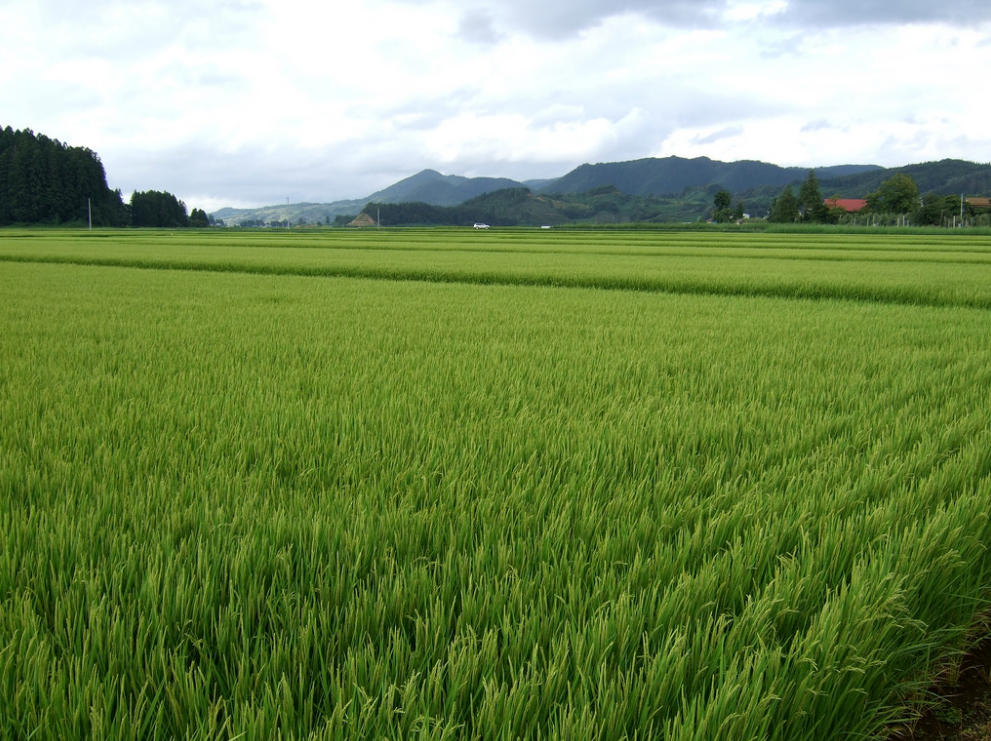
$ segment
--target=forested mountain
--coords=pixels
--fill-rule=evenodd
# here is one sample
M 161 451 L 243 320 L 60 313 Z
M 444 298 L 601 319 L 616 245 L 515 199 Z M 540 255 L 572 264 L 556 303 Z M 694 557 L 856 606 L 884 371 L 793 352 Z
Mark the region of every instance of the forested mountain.
M 325 204 L 309 203 L 278 205 L 257 209 L 223 209 L 212 215 L 234 225 L 346 224 L 362 210 L 385 225 L 470 224 L 479 220 L 501 225 L 551 225 L 567 223 L 680 222 L 709 218 L 714 194 L 725 190 L 735 210 L 766 217 L 774 200 L 789 186 L 797 187 L 810 171 L 806 168 L 784 167 L 757 161 L 723 162 L 706 158 L 667 157 L 582 165 L 557 180 L 518 182 L 509 178 L 446 176 L 428 168 L 365 198 Z M 70 146 L 28 130 L 0 129 L 0 226 L 16 224 L 86 224 L 90 201 L 94 226 L 183 227 L 209 224 L 209 217 L 196 209 L 187 216 L 185 204 L 169 193 L 156 191 L 135 192 L 125 205 L 119 190 L 110 190 L 99 155 L 86 148 Z M 922 194 L 984 196 L 991 194 L 991 165 L 953 159 L 886 169 L 872 165 L 846 165 L 814 169 L 823 197 L 864 198 L 896 174 L 908 175 Z
M 991 166 L 953 160 L 890 169 L 872 168 L 868 171 L 820 180 L 817 172 L 843 172 L 845 168 L 788 171 L 802 176 L 778 185 L 766 184 L 733 193 L 720 184 L 684 187 L 679 194 L 632 194 L 613 184 L 595 186 L 583 192 L 535 193 L 523 186 L 489 193 L 450 207 L 419 203 L 368 203 L 363 211 L 374 221 L 377 215 L 384 226 L 445 225 L 468 225 L 480 221 L 496 226 L 535 226 L 574 223 L 590 224 L 705 221 L 710 218 L 723 221 L 743 218 L 743 214 L 780 221 L 796 221 L 800 208 L 804 209 L 802 220 L 834 224 L 840 217 L 824 204 L 825 197 L 866 198 L 874 214 L 897 214 L 899 218 L 910 218 L 914 223 L 940 225 L 946 213 L 963 213 L 960 196 L 991 194 Z M 881 194 L 895 182 L 906 184 L 903 203 L 896 208 L 885 208 Z M 772 206 L 779 197 L 794 200 L 795 219 L 783 219 L 772 213 Z M 983 224 L 988 220 L 979 210 L 969 214 Z M 722 211 L 716 215 L 714 205 L 723 198 Z M 955 199 L 949 207 L 943 197 Z
M 862 198 L 879 187 L 882 182 L 899 173 L 910 176 L 915 182 L 921 194 L 930 192 L 942 195 L 991 195 L 991 166 L 961 160 L 947 159 L 940 161 L 916 164 L 895 168 L 883 169 L 837 177 L 824 176 L 822 171 L 816 170 L 822 184 L 823 192 L 827 194 L 839 193 L 848 198 Z
M 535 188 L 553 182 L 549 180 L 533 181 L 533 184 L 525 184 L 506 178 L 479 177 L 471 178 L 453 175 L 447 175 L 428 169 L 418 173 L 364 198 L 326 203 L 302 203 L 270 206 L 253 209 L 221 209 L 211 215 L 230 225 L 301 224 L 331 224 L 339 217 L 347 215 L 352 218 L 370 203 L 383 204 L 413 203 L 441 207 L 452 207 L 491 192 L 524 187 Z
M 477 177 L 471 178 L 453 175 L 446 176 L 429 168 L 369 196 L 367 200 L 382 203 L 420 202 L 438 206 L 453 206 L 489 192 L 519 187 L 524 184 L 507 178 Z
M 346 224 L 362 210 L 385 225 L 470 224 L 477 220 L 501 224 L 555 224 L 569 222 L 626 222 L 633 221 L 682 222 L 708 218 L 712 212 L 713 195 L 720 190 L 729 190 L 734 208 L 740 203 L 748 215 L 766 217 L 773 201 L 789 185 L 797 188 L 809 173 L 809 168 L 785 167 L 750 161 L 728 163 L 702 158 L 667 158 L 581 166 L 558 180 L 518 182 L 499 178 L 464 178 L 445 176 L 429 169 L 365 198 L 324 204 L 277 205 L 253 210 L 224 209 L 213 215 L 231 225 L 300 224 Z M 952 160 L 889 169 L 871 165 L 845 165 L 814 169 L 824 197 L 862 198 L 896 173 L 908 173 L 917 183 L 921 193 L 991 195 L 991 165 Z M 509 183 L 511 187 L 487 192 L 449 206 L 453 189 L 464 185 L 461 194 Z M 589 183 L 600 183 L 581 190 L 572 190 Z
M 611 186 L 601 186 L 580 194 L 535 194 L 525 186 L 487 193 L 455 206 L 438 206 L 422 203 L 387 204 L 372 202 L 365 206 L 363 213 L 367 215 L 366 223 L 374 223 L 377 217 L 383 226 L 469 226 L 477 221 L 496 226 L 552 226 L 573 223 L 619 223 L 689 221 L 706 218 L 711 214 L 714 188 L 689 189 L 679 197 L 645 196 L 630 196 Z
M 550 199 L 534 197 L 530 190 L 524 187 L 517 187 L 486 193 L 453 206 L 440 206 L 419 202 L 383 203 L 373 201 L 366 205 L 363 212 L 384 225 L 393 226 L 425 225 L 438 226 L 470 225 L 476 222 L 484 222 L 505 226 L 559 224 L 568 219 L 554 209 Z
M 629 195 L 663 195 L 680 193 L 687 188 L 696 188 L 716 184 L 736 192 L 762 185 L 783 186 L 804 177 L 809 168 L 784 167 L 757 161 L 740 161 L 728 163 L 702 157 L 689 159 L 673 156 L 665 158 L 649 158 L 625 162 L 590 164 L 582 165 L 558 180 L 543 188 L 543 192 L 566 193 L 581 193 L 597 187 L 612 186 Z M 878 171 L 883 169 L 873 165 L 845 165 L 815 169 L 820 180 L 864 172 Z
M 27 129 L 17 132 L 8 126 L 0 131 L 0 225 L 86 223 L 88 219 L 88 198 L 92 212 L 92 224 L 103 226 L 121 226 L 129 223 L 128 213 L 119 190 L 110 191 L 102 163 L 96 153 L 86 148 L 70 146 Z
M 369 202 L 366 198 L 326 203 L 312 203 L 308 202 L 289 204 L 279 204 L 256 208 L 238 208 L 226 207 L 210 214 L 214 219 L 223 221 L 227 226 L 262 226 L 268 224 L 280 224 L 288 222 L 294 225 L 305 224 L 332 224 L 338 216 L 349 215 L 351 219 Z
M 757 197 L 754 205 L 765 212 L 771 200 L 784 185 L 804 179 L 808 169 L 788 168 L 756 161 L 726 163 L 703 157 L 692 159 L 669 157 L 581 166 L 561 178 L 519 182 L 504 178 L 468 178 L 425 170 L 365 198 L 324 204 L 296 204 L 247 210 L 223 209 L 212 215 L 230 224 L 255 225 L 293 223 L 347 223 L 343 216 L 357 214 L 373 202 L 380 210 L 384 204 L 415 204 L 426 221 L 416 222 L 411 216 L 415 209 L 387 209 L 381 214 L 382 223 L 447 223 L 453 216 L 447 212 L 429 212 L 421 206 L 453 207 L 492 192 L 522 188 L 558 201 L 569 201 L 568 213 L 592 211 L 607 219 L 610 212 L 623 217 L 648 214 L 659 220 L 693 220 L 705 212 L 713 188 L 727 188 L 736 194 L 763 186 L 766 190 Z M 627 200 L 614 211 L 598 211 L 600 204 L 578 197 L 600 188 L 614 188 L 620 194 L 647 199 L 638 203 Z M 817 169 L 821 179 L 884 169 L 872 165 L 845 165 Z M 513 217 L 526 223 L 537 216 L 530 212 Z

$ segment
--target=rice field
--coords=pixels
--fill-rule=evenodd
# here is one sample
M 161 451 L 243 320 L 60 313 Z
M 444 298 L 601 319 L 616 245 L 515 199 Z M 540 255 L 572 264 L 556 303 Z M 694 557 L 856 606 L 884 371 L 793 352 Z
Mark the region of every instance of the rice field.
M 991 570 L 991 238 L 962 235 L 780 235 L 436 230 L 291 233 L 213 232 L 2 232 L 0 243 L 0 739 L 528 739 L 801 740 L 878 738 L 927 703 L 926 687 L 987 629 Z

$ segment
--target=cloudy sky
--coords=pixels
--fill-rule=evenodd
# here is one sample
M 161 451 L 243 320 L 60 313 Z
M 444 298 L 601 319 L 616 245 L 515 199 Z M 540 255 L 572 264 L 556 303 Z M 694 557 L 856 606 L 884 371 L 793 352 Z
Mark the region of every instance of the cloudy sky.
M 991 160 L 988 77 L 991 66 L 991 3 L 986 0 L 358 0 L 337 4 L 274 0 L 0 0 L 0 127 L 26 128 L 99 153 L 111 184 L 129 197 L 132 190 L 168 190 L 192 209 L 360 198 L 427 167 L 446 174 L 502 176 L 523 179 L 559 176 L 581 164 L 673 155 L 731 160 L 751 159 L 796 166 L 866 163 L 894 166 L 951 157 L 983 162 Z

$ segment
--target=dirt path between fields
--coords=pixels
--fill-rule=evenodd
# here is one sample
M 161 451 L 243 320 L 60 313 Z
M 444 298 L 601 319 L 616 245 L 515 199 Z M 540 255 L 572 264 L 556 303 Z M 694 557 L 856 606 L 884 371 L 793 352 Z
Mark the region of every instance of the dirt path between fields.
M 954 682 L 943 685 L 934 690 L 943 701 L 924 716 L 910 729 L 902 729 L 891 734 L 890 741 L 991 741 L 991 637 L 985 639 L 963 659 L 959 678 Z

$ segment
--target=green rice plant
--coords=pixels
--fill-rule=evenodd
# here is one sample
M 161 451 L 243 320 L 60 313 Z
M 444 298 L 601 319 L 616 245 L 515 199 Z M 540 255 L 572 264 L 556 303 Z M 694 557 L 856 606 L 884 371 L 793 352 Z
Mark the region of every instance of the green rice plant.
M 416 232 L 404 251 L 399 233 L 315 237 L 300 250 L 275 235 L 212 234 L 203 241 L 180 234 L 16 236 L 0 245 L 0 609 L 0 738 L 561 738 L 772 739 L 869 738 L 914 712 L 934 671 L 958 654 L 988 603 L 991 475 L 991 338 L 980 288 L 966 270 L 980 271 L 980 243 L 905 244 L 928 270 L 903 273 L 904 259 L 850 260 L 858 268 L 838 278 L 839 259 L 809 260 L 801 279 L 824 294 L 816 300 L 774 294 L 760 243 L 707 246 L 700 235 L 662 235 L 687 242 L 676 255 L 654 235 L 554 235 L 553 253 L 530 232 L 497 233 L 459 252 L 459 232 Z M 343 253 L 372 265 L 382 255 L 402 277 L 436 270 L 436 281 L 331 277 Z M 667 293 L 640 289 L 643 270 L 671 271 L 678 265 L 712 290 Z M 874 280 L 912 301 L 858 300 Z M 816 252 L 820 235 L 791 241 L 767 249 Z M 599 287 L 554 288 L 572 270 Z M 972 265 L 943 260 L 951 251 L 973 254 Z M 860 249 L 837 237 L 829 252 Z
M 991 254 L 984 235 L 880 234 L 827 234 L 815 235 L 712 233 L 546 233 L 518 230 L 479 235 L 450 229 L 373 232 L 324 232 L 316 234 L 246 232 L 195 234 L 111 232 L 83 239 L 72 233 L 61 236 L 42 233 L 11 237 L 0 243 L 0 259 L 212 271 L 355 277 L 513 285 L 543 285 L 689 293 L 804 298 L 843 298 L 918 305 L 991 307 L 988 289 Z

